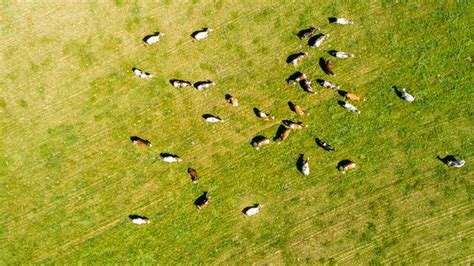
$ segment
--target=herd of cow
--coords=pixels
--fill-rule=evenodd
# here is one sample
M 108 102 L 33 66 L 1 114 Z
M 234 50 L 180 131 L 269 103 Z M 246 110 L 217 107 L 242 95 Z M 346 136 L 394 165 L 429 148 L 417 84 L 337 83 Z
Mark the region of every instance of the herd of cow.
M 322 79 L 318 79 L 317 82 L 322 87 L 335 91 L 340 95 L 345 98 L 346 101 L 338 101 L 339 105 L 351 112 L 360 113 L 362 112 L 355 106 L 347 101 L 355 102 L 366 100 L 364 98 L 340 89 L 340 87 Z M 300 31 L 296 34 L 301 40 L 308 39 L 308 45 L 313 48 L 319 48 L 329 36 L 329 34 L 320 33 L 315 35 L 319 28 L 311 27 Z M 302 122 L 294 122 L 290 120 L 283 120 L 273 140 L 280 143 L 288 139 L 290 132 L 304 128 Z M 170 84 L 175 88 L 194 87 L 196 90 L 201 91 L 216 85 L 212 80 L 205 80 L 192 83 L 189 81 L 177 79 L 171 79 Z M 289 77 L 286 81 L 294 85 L 299 84 L 304 91 L 311 94 L 318 93 L 313 89 L 311 80 L 302 72 L 298 71 Z M 327 59 L 321 58 L 319 63 L 322 69 L 327 75 L 335 76 L 333 59 Z M 296 66 L 303 60 L 309 56 L 307 52 L 303 52 L 290 55 L 287 60 L 288 64 Z M 191 33 L 191 38 L 196 41 L 205 40 L 213 29 L 205 28 Z M 356 168 L 356 164 L 352 161 L 346 159 L 338 162 L 337 169 L 343 173 Z M 453 156 L 449 155 L 444 158 L 438 158 L 450 167 L 461 167 L 465 164 L 465 160 L 456 160 Z M 193 202 L 199 210 L 205 208 L 209 203 L 211 197 L 205 192 Z M 305 159 L 302 154 L 299 159 L 298 170 L 305 175 L 309 175 L 310 171 L 309 162 L 309 158 Z M 156 32 L 154 34 L 145 36 L 142 41 L 148 46 L 159 42 L 164 33 Z M 264 136 L 258 136 L 252 139 L 251 144 L 258 150 L 272 141 Z M 416 99 L 403 88 L 401 89 L 394 87 L 396 94 L 402 99 L 409 102 L 413 102 Z M 153 146 L 150 142 L 137 136 L 131 136 L 131 140 L 133 144 L 139 147 L 147 148 Z M 262 206 L 256 203 L 255 205 L 244 208 L 242 212 L 245 216 L 250 216 L 258 214 Z M 160 156 L 164 162 L 172 163 L 183 161 L 180 157 L 174 154 L 162 153 Z M 354 55 L 345 52 L 332 50 L 328 53 L 336 58 L 341 59 L 354 58 Z M 150 221 L 147 217 L 138 215 L 130 215 L 129 217 L 134 224 L 148 224 Z M 303 116 L 308 115 L 301 106 L 289 102 L 290 109 L 298 116 Z M 347 26 L 354 23 L 344 18 L 338 18 L 332 17 L 327 20 L 331 23 Z M 274 120 L 275 117 L 256 108 L 254 108 L 255 115 L 262 120 Z M 336 151 L 331 145 L 316 137 L 316 144 L 323 149 L 329 152 Z M 151 79 L 153 75 L 137 68 L 132 68 L 135 75 L 143 79 Z M 217 116 L 209 114 L 201 116 L 209 123 L 218 123 L 225 121 Z M 235 107 L 239 106 L 238 98 L 229 94 L 225 94 L 225 99 L 228 103 Z M 193 183 L 198 182 L 198 173 L 196 169 L 188 168 L 187 172 Z

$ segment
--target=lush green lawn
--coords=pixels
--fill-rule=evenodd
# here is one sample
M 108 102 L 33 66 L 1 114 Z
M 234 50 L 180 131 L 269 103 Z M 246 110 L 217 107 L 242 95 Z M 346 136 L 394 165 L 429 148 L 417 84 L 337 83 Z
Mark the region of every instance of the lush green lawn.
M 75 1 L 2 1 L 1 21 L 0 170 L 0 262 L 5 263 L 123 263 L 260 263 L 417 264 L 472 263 L 474 254 L 473 187 L 473 39 L 472 25 L 474 6 L 471 1 L 426 2 L 396 1 L 195 1 L 129 2 L 119 0 L 82 3 Z M 319 94 L 311 95 L 284 82 L 296 69 L 305 72 L 311 79 L 324 78 L 368 99 L 355 105 L 363 112 L 359 115 L 348 112 L 336 104 L 342 98 L 334 92 L 314 84 Z M 257 151 L 248 143 L 255 135 L 273 136 L 283 118 L 302 122 L 310 126 L 293 134 L 282 146 L 273 143 Z M 299 30 L 314 25 L 331 35 L 320 49 L 312 49 L 295 36 Z M 327 51 L 335 49 L 356 54 L 355 59 L 335 60 L 336 77 L 327 77 L 318 65 L 319 57 L 329 58 Z M 201 93 L 193 89 L 173 89 L 168 79 L 214 80 L 218 86 Z M 462 169 L 450 169 L 435 158 L 450 153 L 468 161 Z M 334 168 L 341 159 L 353 159 L 359 168 L 343 176 Z M 285 63 L 288 54 L 307 50 L 310 56 L 296 68 Z M 160 43 L 146 48 L 140 39 L 156 30 L 167 33 Z M 310 156 L 311 175 L 303 176 L 294 166 L 299 155 Z M 398 99 L 391 86 L 406 87 L 417 98 L 412 104 Z M 206 41 L 191 41 L 190 33 L 205 26 L 215 29 Z M 134 134 L 150 140 L 154 146 L 147 151 L 133 146 L 128 138 Z M 184 162 L 169 165 L 156 159 L 161 151 L 179 154 Z M 192 202 L 206 190 L 212 198 L 207 209 L 198 212 Z M 259 216 L 245 218 L 240 210 L 254 203 L 264 204 Z M 130 213 L 148 216 L 153 223 L 142 226 L 133 225 L 127 218 Z M 278 117 L 275 121 L 258 121 L 252 110 L 255 106 Z M 288 108 L 287 101 L 296 102 L 311 114 L 299 119 Z M 356 23 L 350 27 L 327 23 L 329 16 L 345 16 Z M 132 66 L 154 73 L 155 78 L 146 82 L 132 75 Z M 327 141 L 339 150 L 328 154 L 314 144 L 316 136 Z M 221 124 L 207 125 L 200 115 L 210 112 L 227 120 Z M 189 166 L 198 169 L 201 181 L 193 185 L 186 171 Z M 226 92 L 239 97 L 240 107 L 234 108 L 224 101 Z

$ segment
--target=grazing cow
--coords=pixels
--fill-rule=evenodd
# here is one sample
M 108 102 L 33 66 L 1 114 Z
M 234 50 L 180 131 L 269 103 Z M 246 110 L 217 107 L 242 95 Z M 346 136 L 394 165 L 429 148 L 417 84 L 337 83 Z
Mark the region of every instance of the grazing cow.
M 188 81 L 175 79 L 171 79 L 173 80 L 170 80 L 171 85 L 175 88 L 182 88 L 192 86 L 192 83 Z
M 199 81 L 195 83 L 194 82 L 194 87 L 199 91 L 201 91 L 205 89 L 209 88 L 216 85 L 213 81 L 209 80 L 204 80 L 206 81 Z
M 345 18 L 330 17 L 329 19 L 328 19 L 330 23 L 338 24 L 343 25 L 351 25 L 354 23 Z
M 448 161 L 447 164 L 448 166 L 456 168 L 460 168 L 460 167 L 464 166 L 465 162 L 465 160 L 458 160 L 454 161 Z
M 295 130 L 298 130 L 303 128 L 302 123 L 303 122 L 295 122 L 288 120 L 284 120 L 283 119 L 282 124 L 288 128 Z
M 247 207 L 242 210 L 242 213 L 246 216 L 251 216 L 255 215 L 259 213 L 262 206 L 258 204 L 255 204 L 255 205 Z
M 165 35 L 165 34 L 160 32 L 156 32 L 153 34 L 145 36 L 142 40 L 147 45 L 151 45 L 156 43 L 160 41 L 161 37 Z
M 147 148 L 152 147 L 152 143 L 151 145 L 150 141 L 143 139 L 137 136 L 134 136 L 130 137 L 130 139 L 135 146 L 143 148 Z
M 202 116 L 206 121 L 207 122 L 211 123 L 215 123 L 224 122 L 224 120 L 219 117 L 213 115 L 207 114 L 206 114 Z
M 319 34 L 315 36 L 313 36 L 310 40 L 309 38 L 308 44 L 310 47 L 315 48 L 320 47 L 324 40 L 328 37 L 329 37 L 329 34 Z
M 207 196 L 207 192 L 204 192 L 201 196 L 196 199 L 194 203 L 198 209 L 199 210 L 204 209 L 209 204 L 209 200 L 212 198 Z
M 270 139 L 266 138 L 261 138 L 263 139 L 259 139 L 252 142 L 252 144 L 258 151 L 262 146 L 267 145 L 270 143 Z
M 317 80 L 318 84 L 319 84 L 323 87 L 333 90 L 339 90 L 340 88 L 340 86 L 338 86 L 334 85 L 327 81 L 320 79 Z
M 237 98 L 229 94 L 226 94 L 225 98 L 227 99 L 225 100 L 233 106 L 236 107 L 239 105 L 238 100 Z
M 325 59 L 324 71 L 325 69 L 326 74 L 331 75 L 335 75 L 333 69 L 333 61 L 331 59 L 327 59 L 326 61 Z
M 359 114 L 361 113 L 356 107 L 351 104 L 347 102 L 341 101 L 337 102 L 343 107 L 350 111 L 351 112 L 355 112 Z
M 353 161 L 349 160 L 343 160 L 339 162 L 336 168 L 344 174 L 348 171 L 356 168 L 356 164 Z
M 291 129 L 286 127 L 285 125 L 280 125 L 277 130 L 275 137 L 273 139 L 274 141 L 278 141 L 278 144 L 280 144 L 287 139 L 288 139 Z
M 154 76 L 153 75 L 147 72 L 145 72 L 139 69 L 134 67 L 133 69 L 132 67 L 132 71 L 136 74 L 135 75 L 143 79 L 150 79 Z
M 310 80 L 306 79 L 304 80 L 302 80 L 299 82 L 302 89 L 306 92 L 312 94 L 316 94 L 316 92 L 312 87 L 312 82 Z
M 180 162 L 183 160 L 178 156 L 173 154 L 165 153 L 161 153 L 160 156 L 164 162 L 172 163 L 176 162 Z
M 275 117 L 267 113 L 265 113 L 261 111 L 257 108 L 255 108 L 253 109 L 257 117 L 262 118 L 260 119 L 267 121 L 276 119 L 275 118 Z
M 188 168 L 187 173 L 188 171 L 189 176 L 190 176 L 193 183 L 197 183 L 198 179 L 198 175 L 196 170 L 192 168 Z
M 413 96 L 407 92 L 405 88 L 403 88 L 400 90 L 398 90 L 395 86 L 394 88 L 397 94 L 400 98 L 409 102 L 413 102 L 415 100 L 414 96 Z
M 288 104 L 290 108 L 290 110 L 291 110 L 297 114 L 299 116 L 303 116 L 307 114 L 303 111 L 303 109 L 298 105 L 293 104 L 295 103 L 290 102 L 288 102 Z
M 129 215 L 129 219 L 130 219 L 132 223 L 140 225 L 145 224 L 149 224 L 150 222 L 150 221 L 147 217 L 143 216 L 135 215 Z
M 293 54 L 288 57 L 287 62 L 295 66 L 301 62 L 301 61 L 307 57 L 308 57 L 308 53 L 306 52 L 300 52 L 302 53 Z
M 333 148 L 327 143 L 323 141 L 318 138 L 316 138 L 316 144 L 320 147 L 329 152 L 331 151 L 335 151 L 335 149 Z
M 308 176 L 310 172 L 309 163 L 309 156 L 308 159 L 307 157 L 305 161 L 304 159 L 304 162 L 301 168 L 301 172 L 306 176 Z
M 310 28 L 302 30 L 297 34 L 300 39 L 306 39 L 313 35 L 318 29 L 319 31 L 319 28 L 311 27 Z
M 338 93 L 342 96 L 349 100 L 356 101 L 364 101 L 365 99 L 352 93 L 346 91 L 340 90 L 338 90 Z
M 292 82 L 292 85 L 295 85 L 301 81 L 306 79 L 307 78 L 305 74 L 299 71 L 298 71 L 293 74 L 286 80 L 288 84 L 289 83 Z
M 195 40 L 202 40 L 207 38 L 210 32 L 212 32 L 212 29 L 206 28 L 201 29 L 203 30 L 196 31 L 191 34 L 191 37 Z
M 329 54 L 331 54 L 331 55 L 341 59 L 351 58 L 355 56 L 353 54 L 345 53 L 347 52 L 338 51 L 332 50 L 334 51 L 330 51 Z
M 280 136 L 280 140 L 279 144 L 280 143 L 288 139 L 289 135 L 291 131 L 291 129 L 289 128 L 285 128 L 281 134 Z

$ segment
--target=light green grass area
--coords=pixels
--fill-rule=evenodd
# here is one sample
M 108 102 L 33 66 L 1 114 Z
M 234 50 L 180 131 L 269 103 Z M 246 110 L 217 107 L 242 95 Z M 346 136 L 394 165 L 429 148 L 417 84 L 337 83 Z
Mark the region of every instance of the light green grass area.
M 224 1 L 112 1 L 5 1 L 1 2 L 0 138 L 0 262 L 4 263 L 52 263 L 243 264 L 468 264 L 474 262 L 473 109 L 473 35 L 474 5 L 472 1 Z M 316 84 L 317 95 L 307 94 L 297 86 L 287 85 L 285 79 L 298 69 L 314 80 L 321 77 L 368 99 L 356 104 L 362 114 L 349 113 L 338 105 L 339 95 Z M 310 126 L 292 134 L 285 144 L 272 143 L 257 151 L 248 143 L 256 135 L 273 137 L 282 118 L 300 121 Z M 297 31 L 315 25 L 331 35 L 319 49 L 312 49 L 296 37 Z M 356 54 L 355 59 L 334 59 L 336 77 L 327 77 L 318 65 L 319 57 L 329 58 L 328 51 L 334 49 Z M 167 80 L 177 77 L 193 81 L 213 79 L 217 86 L 201 93 L 191 88 L 173 89 Z M 452 170 L 435 158 L 451 153 L 467 161 L 465 167 Z M 310 157 L 311 175 L 303 176 L 295 166 L 299 153 Z M 285 63 L 288 54 L 307 50 L 309 57 L 296 68 Z M 353 159 L 359 168 L 344 175 L 335 170 L 338 160 Z M 158 30 L 166 34 L 158 44 L 146 48 L 140 39 Z M 206 190 L 212 198 L 208 207 L 199 213 L 192 202 Z M 169 165 L 156 159 L 161 152 L 178 153 L 184 162 Z M 189 34 L 205 26 L 215 29 L 205 41 L 192 41 Z M 412 104 L 399 99 L 391 87 L 405 87 L 417 98 Z M 150 140 L 154 146 L 147 150 L 133 146 L 129 138 L 134 135 Z M 128 221 L 129 213 L 148 216 L 152 223 L 141 227 Z M 287 101 L 293 101 L 311 114 L 300 119 L 288 109 Z M 244 217 L 240 210 L 255 203 L 264 205 L 256 217 Z M 259 121 L 251 110 L 255 107 L 277 116 L 275 121 Z M 225 118 L 225 123 L 207 125 L 201 116 L 207 112 Z M 356 23 L 351 26 L 328 24 L 329 16 L 347 17 Z M 314 145 L 317 136 L 339 149 L 330 154 Z M 156 75 L 151 81 L 137 78 L 131 70 L 134 66 Z M 197 169 L 201 182 L 192 184 L 186 171 L 189 166 Z M 228 93 L 237 96 L 241 106 L 231 107 L 223 97 Z

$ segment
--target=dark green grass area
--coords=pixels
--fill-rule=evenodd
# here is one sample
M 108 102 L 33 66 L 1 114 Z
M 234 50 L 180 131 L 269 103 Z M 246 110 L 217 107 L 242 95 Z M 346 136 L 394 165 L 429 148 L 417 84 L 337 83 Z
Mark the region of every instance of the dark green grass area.
M 473 77 L 472 4 L 469 0 L 439 3 L 396 1 L 297 1 L 197 1 L 117 2 L 64 3 L 2 2 L 0 94 L 0 200 L 1 204 L 0 261 L 4 263 L 39 263 L 248 264 L 467 264 L 473 261 L 473 112 L 471 106 Z M 288 141 L 280 145 L 274 142 L 258 151 L 249 144 L 257 134 L 272 138 L 283 118 L 302 122 L 309 127 L 292 133 Z M 321 77 L 367 99 L 355 104 L 362 114 L 349 113 L 336 103 L 343 97 L 315 83 Z M 312 49 L 296 36 L 297 31 L 314 25 L 330 35 L 320 48 Z M 350 60 L 333 59 L 336 77 L 325 76 L 318 63 L 321 58 L 330 58 L 329 50 L 342 50 L 356 55 Z M 284 81 L 297 69 L 307 74 L 319 94 L 310 95 Z M 218 85 L 202 93 L 190 88 L 174 89 L 168 82 L 174 78 L 194 81 L 212 79 Z M 466 160 L 465 167 L 452 170 L 435 158 L 451 154 Z M 305 177 L 295 167 L 300 153 L 310 157 L 311 174 Z M 335 165 L 344 158 L 356 161 L 357 169 L 345 175 L 338 172 Z M 206 190 L 212 198 L 207 209 L 198 212 L 192 202 Z M 310 56 L 296 67 L 285 64 L 288 54 L 306 51 Z M 417 99 L 412 103 L 401 101 L 391 87 L 406 87 Z M 147 48 L 140 40 L 158 30 L 166 34 L 159 43 Z M 190 40 L 190 33 L 204 27 L 213 28 L 208 39 L 199 42 Z M 169 165 L 158 158 L 163 151 L 180 155 L 184 162 Z M 240 210 L 255 203 L 263 204 L 260 215 L 245 218 Z M 152 142 L 150 150 L 133 147 L 129 136 L 139 136 Z M 146 215 L 152 223 L 137 227 L 127 219 L 130 214 Z M 259 121 L 252 110 L 254 106 L 277 117 L 275 121 Z M 300 118 L 288 109 L 288 100 L 302 106 L 310 115 Z M 346 17 L 355 22 L 352 26 L 328 24 L 328 16 Z M 338 151 L 329 154 L 315 145 L 315 137 L 331 143 Z M 155 74 L 152 80 L 141 80 L 133 75 L 132 66 Z M 223 117 L 224 123 L 206 124 L 201 115 L 208 113 Z M 189 166 L 198 170 L 200 183 L 192 184 L 186 171 Z M 224 99 L 227 92 L 239 98 L 240 107 L 231 107 Z

